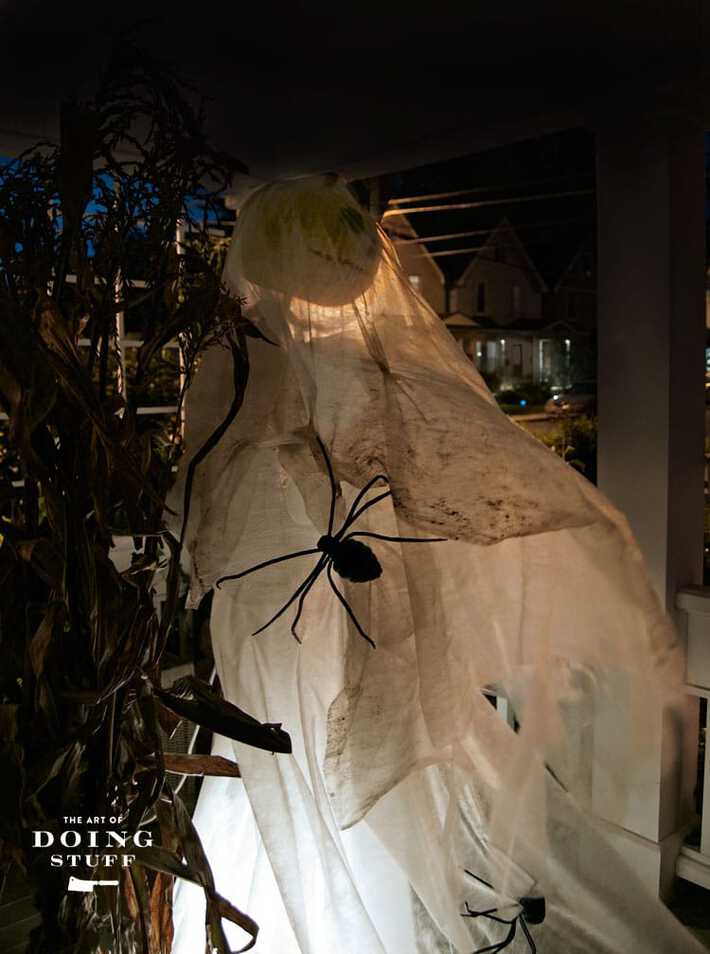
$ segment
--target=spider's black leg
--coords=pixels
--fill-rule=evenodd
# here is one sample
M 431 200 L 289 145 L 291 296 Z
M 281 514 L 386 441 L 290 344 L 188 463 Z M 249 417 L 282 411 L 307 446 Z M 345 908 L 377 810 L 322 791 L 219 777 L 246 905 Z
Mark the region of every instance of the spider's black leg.
M 466 914 L 461 916 L 474 918 L 479 917 L 492 917 L 499 908 L 488 909 L 483 911 L 478 911 L 470 907 L 469 903 L 465 901 Z
M 285 612 L 302 593 L 317 577 L 323 568 L 321 560 L 318 563 L 298 587 L 289 599 L 267 622 L 252 633 L 253 636 L 260 634 Z
M 339 590 L 332 577 L 332 564 L 328 561 L 327 570 L 327 576 L 332 589 L 350 617 L 360 635 L 375 649 L 376 645 L 363 629 L 350 606 L 344 596 Z
M 328 536 L 332 536 L 334 521 L 337 492 L 337 488 L 333 470 L 330 460 L 323 442 L 318 435 L 317 440 L 326 464 L 331 490 L 331 496 L 328 529 Z
M 337 535 L 336 533 L 336 539 L 340 539 L 347 529 L 368 509 L 384 499 L 392 495 L 391 489 L 378 495 L 365 503 L 356 512 L 351 511 Z
M 533 938 L 528 928 L 527 924 L 523 915 L 520 915 L 519 919 L 521 928 L 528 942 L 530 948 L 531 954 L 537 954 L 537 948 Z
M 478 876 L 468 869 L 464 869 L 465 873 L 475 880 L 487 887 L 491 890 L 494 891 L 493 885 Z
M 359 505 L 370 489 L 379 481 L 383 481 L 388 484 L 389 482 L 387 476 L 379 473 L 369 481 L 359 492 L 352 503 L 340 532 L 342 534 L 346 527 L 352 524 L 358 515 L 356 512 Z
M 467 902 L 466 905 L 466 914 L 461 916 L 474 918 L 479 917 L 485 917 L 502 925 L 510 926 L 515 918 L 511 920 L 505 919 L 495 915 L 495 912 L 500 909 L 496 908 L 481 911 L 477 911 L 471 908 Z
M 491 945 L 476 950 L 473 954 L 496 954 L 510 945 L 514 940 L 516 933 L 517 918 L 510 922 L 510 929 L 506 937 L 501 941 Z
M 298 603 L 296 615 L 291 625 L 291 633 L 300 644 L 301 640 L 297 633 L 296 628 L 302 614 L 305 598 L 313 585 L 316 581 L 318 573 L 322 570 L 324 562 L 327 560 L 327 556 L 323 556 L 310 575 L 310 580 L 302 591 Z
M 221 584 L 227 581 L 239 579 L 256 571 L 263 568 L 303 556 L 317 554 L 322 552 L 315 548 L 298 551 L 265 561 L 238 573 L 229 575 L 219 578 L 216 583 L 217 588 L 221 588 Z
M 357 531 L 348 534 L 345 539 L 356 537 L 368 537 L 392 542 L 419 543 L 447 542 L 447 538 L 414 538 L 395 536 L 389 536 L 374 532 L 361 531 Z

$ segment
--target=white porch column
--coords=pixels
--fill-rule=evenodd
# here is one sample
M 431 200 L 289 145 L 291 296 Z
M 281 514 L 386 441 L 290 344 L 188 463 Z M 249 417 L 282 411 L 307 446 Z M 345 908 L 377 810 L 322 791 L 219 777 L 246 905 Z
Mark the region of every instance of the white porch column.
M 531 343 L 532 353 L 532 379 L 533 383 L 537 384 L 541 382 L 540 349 L 541 347 L 540 338 L 534 336 Z
M 703 129 L 693 113 L 691 96 L 658 101 L 644 111 L 639 101 L 606 108 L 598 130 L 598 266 L 599 486 L 627 516 L 644 553 L 661 600 L 680 623 L 673 608 L 678 587 L 702 581 L 703 526 L 704 376 L 704 198 Z M 669 892 L 681 832 L 689 816 L 697 759 L 697 704 L 689 696 L 687 711 L 673 725 L 659 719 L 655 756 L 651 764 L 639 769 L 635 797 L 622 818 L 607 817 L 626 831 L 621 835 L 645 880 L 662 893 Z M 600 713 L 595 725 L 595 745 L 602 745 L 622 728 Z M 595 805 L 604 814 L 604 793 L 595 793 Z

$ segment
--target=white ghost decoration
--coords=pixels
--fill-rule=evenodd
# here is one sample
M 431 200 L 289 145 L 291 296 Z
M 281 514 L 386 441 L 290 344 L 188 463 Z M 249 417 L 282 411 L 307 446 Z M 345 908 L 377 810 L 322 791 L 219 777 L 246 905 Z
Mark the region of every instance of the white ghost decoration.
M 595 813 L 623 822 L 628 788 L 651 757 L 661 714 L 680 693 L 682 656 L 625 521 L 593 486 L 505 416 L 440 320 L 411 288 L 388 241 L 370 219 L 356 241 L 295 214 L 280 224 L 278 209 L 296 208 L 302 195 L 321 195 L 307 207 L 314 213 L 348 192 L 342 183 L 319 177 L 267 186 L 248 200 L 228 257 L 225 277 L 269 342 L 250 339 L 250 376 L 243 407 L 224 437 L 196 470 L 186 541 L 194 604 L 221 579 L 293 551 L 313 550 L 328 528 L 331 504 L 337 529 L 357 495 L 378 473 L 387 477 L 366 499 L 392 491 L 362 513 L 353 528 L 390 537 L 445 537 L 447 542 L 416 545 L 365 537 L 383 571 L 368 583 L 334 578 L 376 649 L 366 643 L 322 572 L 302 602 L 296 643 L 290 631 L 297 604 L 253 637 L 307 578 L 320 556 L 310 553 L 225 582 L 215 593 L 211 625 L 217 670 L 226 696 L 264 722 L 281 722 L 293 739 L 293 756 L 275 756 L 218 738 L 215 750 L 238 760 L 244 779 L 206 779 L 195 817 L 221 891 L 260 922 L 259 954 L 467 954 L 504 940 L 510 928 L 486 917 L 461 917 L 467 910 L 496 909 L 509 922 L 520 912 L 519 897 L 545 897 L 546 920 L 528 929 L 543 954 L 699 953 L 702 949 L 627 867 Z M 189 395 L 186 464 L 224 417 L 233 397 L 230 351 L 216 347 L 207 354 Z M 204 926 L 199 889 L 184 884 L 177 889 L 175 954 L 200 951 Z M 599 726 L 612 712 L 620 719 L 613 749 L 605 744 Z M 294 251 L 317 235 L 317 263 L 303 265 Z M 490 704 L 492 693 L 516 715 L 515 726 Z M 320 440 L 332 464 L 338 491 L 334 499 Z M 530 949 L 521 929 L 510 951 Z

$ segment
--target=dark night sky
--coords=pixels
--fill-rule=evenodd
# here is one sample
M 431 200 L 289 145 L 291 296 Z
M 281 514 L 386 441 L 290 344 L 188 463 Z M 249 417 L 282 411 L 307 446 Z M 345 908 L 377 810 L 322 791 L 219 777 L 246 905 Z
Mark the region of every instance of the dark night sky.
M 431 204 L 511 199 L 510 203 L 475 209 L 455 210 L 411 215 L 410 221 L 421 237 L 492 229 L 505 217 L 512 223 L 531 258 L 548 286 L 554 285 L 581 246 L 593 249 L 596 241 L 595 150 L 593 134 L 585 129 L 577 128 L 472 155 L 401 171 L 386 177 L 384 200 L 468 189 L 481 191 L 448 199 L 432 200 Z M 457 280 L 475 252 L 436 258 L 437 262 L 449 281 Z M 428 250 L 436 252 L 480 245 L 485 242 L 486 234 L 429 243 Z M 562 192 L 587 192 L 591 194 L 518 202 L 514 199 Z M 710 132 L 705 135 L 706 179 L 710 187 Z M 710 250 L 710 202 L 706 201 L 706 225 Z
M 465 157 L 404 171 L 387 177 L 387 198 L 398 198 L 469 189 L 481 190 L 468 195 L 434 201 L 430 204 L 484 201 L 494 201 L 502 203 L 479 208 L 414 214 L 409 219 L 421 237 L 467 231 L 481 231 L 493 228 L 505 217 L 515 226 L 519 237 L 546 282 L 554 285 L 583 241 L 594 242 L 595 194 L 559 196 L 559 193 L 593 192 L 595 179 L 594 137 L 584 129 L 576 129 Z M 437 257 L 438 263 L 449 280 L 455 280 L 470 261 L 471 253 Z M 430 243 L 429 251 L 443 251 L 482 245 L 486 234 Z M 549 194 L 555 198 L 538 198 Z

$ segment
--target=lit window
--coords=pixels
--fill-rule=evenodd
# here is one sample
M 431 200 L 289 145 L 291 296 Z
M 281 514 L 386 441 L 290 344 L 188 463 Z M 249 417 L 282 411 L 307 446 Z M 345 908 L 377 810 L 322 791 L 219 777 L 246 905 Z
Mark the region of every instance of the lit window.
M 416 292 L 421 292 L 421 276 L 417 274 L 413 274 L 408 276 L 409 283 Z

